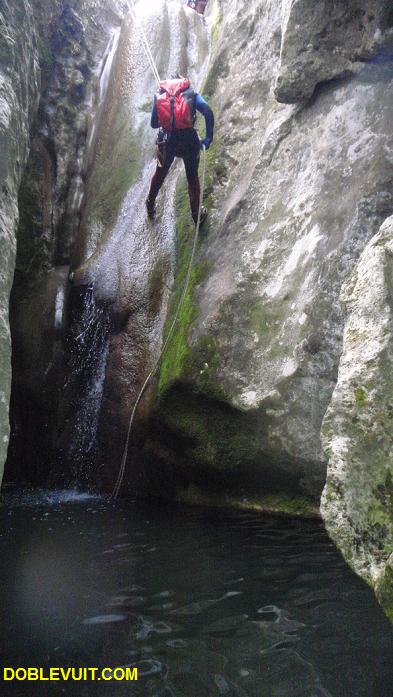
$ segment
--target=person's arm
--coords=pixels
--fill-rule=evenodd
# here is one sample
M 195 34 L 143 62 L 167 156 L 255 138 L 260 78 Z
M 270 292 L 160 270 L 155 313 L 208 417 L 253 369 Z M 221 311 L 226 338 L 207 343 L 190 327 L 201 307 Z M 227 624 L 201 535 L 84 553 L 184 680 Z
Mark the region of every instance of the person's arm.
M 213 140 L 214 128 L 214 116 L 213 112 L 205 100 L 204 100 L 198 92 L 195 96 L 195 106 L 198 111 L 204 116 L 206 128 L 206 136 L 202 143 L 207 150 Z
M 155 95 L 151 114 L 151 126 L 154 130 L 160 127 L 159 121 L 158 119 L 156 101 L 156 97 Z

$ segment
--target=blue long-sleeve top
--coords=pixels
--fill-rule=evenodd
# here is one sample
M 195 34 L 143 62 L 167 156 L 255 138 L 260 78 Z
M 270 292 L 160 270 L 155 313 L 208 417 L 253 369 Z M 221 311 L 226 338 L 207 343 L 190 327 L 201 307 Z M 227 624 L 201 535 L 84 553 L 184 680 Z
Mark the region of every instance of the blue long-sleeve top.
M 212 110 L 208 104 L 199 93 L 195 93 L 194 105 L 194 109 L 193 118 L 195 115 L 195 111 L 198 111 L 204 116 L 206 129 L 206 137 L 211 141 L 213 140 L 214 124 L 214 115 Z M 156 104 L 156 100 L 154 100 L 153 106 L 151 114 L 151 127 L 154 129 L 160 128 L 160 124 L 158 118 Z

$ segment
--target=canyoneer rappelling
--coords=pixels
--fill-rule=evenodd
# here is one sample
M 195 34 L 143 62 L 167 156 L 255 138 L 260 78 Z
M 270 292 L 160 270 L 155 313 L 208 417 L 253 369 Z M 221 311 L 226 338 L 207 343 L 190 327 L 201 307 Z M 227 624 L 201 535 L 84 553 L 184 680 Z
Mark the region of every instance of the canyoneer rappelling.
M 188 0 L 187 5 L 189 7 L 197 12 L 202 15 L 204 14 L 206 8 L 207 2 L 207 0 Z
M 146 202 L 147 213 L 150 218 L 154 217 L 156 198 L 175 157 L 182 157 L 185 165 L 192 217 L 195 223 L 195 232 L 184 285 L 174 317 L 158 357 L 146 378 L 136 399 L 131 413 L 122 460 L 118 476 L 111 495 L 115 500 L 119 495 L 124 477 L 131 432 L 134 419 L 139 404 L 150 381 L 156 372 L 172 337 L 189 287 L 197 245 L 199 230 L 207 216 L 207 209 L 202 205 L 206 170 L 206 152 L 213 140 L 214 124 L 213 112 L 201 95 L 193 90 L 188 79 L 177 74 L 169 80 L 161 81 L 144 31 L 136 16 L 133 0 L 131 0 L 131 13 L 140 33 L 140 37 L 149 63 L 160 91 L 155 96 L 151 116 L 151 127 L 159 130 L 157 141 L 157 166 L 151 182 L 150 189 Z M 200 141 L 195 125 L 197 110 L 204 115 L 206 130 L 205 138 Z M 200 184 L 198 169 L 201 149 L 204 155 L 202 165 L 202 180 Z
M 155 200 L 173 162 L 175 157 L 181 157 L 184 162 L 188 184 L 191 211 L 194 222 L 197 223 L 200 203 L 200 184 L 198 171 L 201 148 L 208 149 L 213 139 L 214 123 L 214 115 L 208 104 L 191 86 L 188 78 L 177 75 L 171 79 L 161 82 L 159 92 L 155 97 L 151 117 L 151 125 L 153 129 L 159 129 L 157 140 L 157 167 L 152 179 L 149 193 L 146 204 L 149 217 L 154 217 L 155 211 Z M 206 133 L 205 137 L 201 142 L 194 127 L 198 110 L 205 117 Z M 201 208 L 200 224 L 203 224 L 207 216 L 206 207 Z

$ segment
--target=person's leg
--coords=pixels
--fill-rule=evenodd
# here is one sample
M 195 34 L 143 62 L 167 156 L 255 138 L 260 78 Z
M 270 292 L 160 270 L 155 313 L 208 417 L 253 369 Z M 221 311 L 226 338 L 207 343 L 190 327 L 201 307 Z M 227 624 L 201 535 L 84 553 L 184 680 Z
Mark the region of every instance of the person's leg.
M 200 182 L 198 172 L 200 157 L 200 144 L 199 137 L 194 129 L 189 136 L 187 134 L 187 142 L 184 143 L 181 155 L 183 158 L 187 177 L 190 205 L 193 219 L 196 225 L 198 218 L 201 192 L 200 187 Z M 202 226 L 207 217 L 207 209 L 202 206 L 201 208 L 200 225 Z
M 158 163 L 154 174 L 151 181 L 148 197 L 146 201 L 146 205 L 149 215 L 154 215 L 154 207 L 156 198 L 174 160 L 174 151 L 168 143 L 166 146 L 166 150 L 165 159 L 162 166 Z
M 188 180 L 188 188 L 190 203 L 191 211 L 194 222 L 197 222 L 198 215 L 200 202 L 200 183 L 198 174 L 188 174 L 187 178 Z
M 191 211 L 194 222 L 197 222 L 200 202 L 200 184 L 198 172 L 200 156 L 200 146 L 197 134 L 194 131 L 195 135 L 191 136 L 186 144 L 185 142 L 182 149 L 182 153 L 187 179 Z

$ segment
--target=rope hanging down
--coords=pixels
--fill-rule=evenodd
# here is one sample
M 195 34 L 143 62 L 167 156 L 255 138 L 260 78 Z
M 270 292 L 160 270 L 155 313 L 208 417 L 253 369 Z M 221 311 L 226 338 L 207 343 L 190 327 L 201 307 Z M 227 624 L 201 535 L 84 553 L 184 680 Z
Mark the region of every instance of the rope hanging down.
M 130 9 L 132 17 L 140 33 L 140 37 L 149 63 L 156 81 L 159 87 L 161 81 L 156 64 L 149 45 L 145 32 L 142 25 L 137 16 L 135 6 L 134 0 L 130 0 L 131 4 Z
M 125 446 L 119 474 L 114 488 L 110 498 L 115 500 L 120 492 L 123 481 L 126 468 L 126 463 L 131 432 L 134 419 L 138 406 L 147 387 L 150 381 L 156 372 L 172 337 L 178 318 L 186 296 L 189 287 L 196 250 L 198 240 L 205 183 L 206 163 L 206 152 L 203 146 L 202 169 L 201 191 L 199 209 L 192 250 L 189 262 L 186 279 L 181 297 L 171 326 L 159 356 L 144 383 L 140 391 L 133 408 L 130 419 Z

